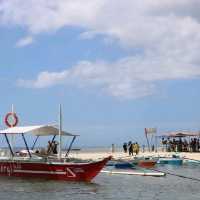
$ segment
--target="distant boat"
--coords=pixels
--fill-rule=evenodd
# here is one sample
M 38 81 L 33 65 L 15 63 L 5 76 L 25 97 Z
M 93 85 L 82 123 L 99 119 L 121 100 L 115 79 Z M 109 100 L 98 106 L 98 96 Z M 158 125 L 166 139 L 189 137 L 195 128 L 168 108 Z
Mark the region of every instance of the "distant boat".
M 183 159 L 179 158 L 175 158 L 171 157 L 173 158 L 159 158 L 158 162 L 156 163 L 161 164 L 176 165 L 182 165 L 183 163 Z
M 134 158 L 134 160 L 132 161 L 133 165 L 135 165 L 139 167 L 146 168 L 151 168 L 155 166 L 157 162 L 158 159 L 157 158 L 147 157 L 138 157 Z
M 115 168 L 121 169 L 125 169 L 132 168 L 132 169 L 137 167 L 146 168 L 151 168 L 155 166 L 157 162 L 157 159 L 148 157 L 138 157 L 134 158 L 134 160 L 126 161 L 122 161 L 124 160 L 119 161 L 114 164 Z
M 121 169 L 133 169 L 134 167 L 134 165 L 130 162 L 125 162 L 127 161 L 123 162 L 119 162 L 114 165 L 116 167 L 114 168 Z

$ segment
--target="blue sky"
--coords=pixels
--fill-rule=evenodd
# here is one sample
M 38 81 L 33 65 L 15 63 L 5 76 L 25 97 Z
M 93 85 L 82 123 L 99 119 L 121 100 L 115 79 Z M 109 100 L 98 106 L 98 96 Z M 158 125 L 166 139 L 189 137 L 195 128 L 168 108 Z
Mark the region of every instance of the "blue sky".
M 63 105 L 64 123 L 65 130 L 81 134 L 77 145 L 87 146 L 119 144 L 131 140 L 144 143 L 144 127 L 157 127 L 159 133 L 172 130 L 200 130 L 200 111 L 199 107 L 200 97 L 199 91 L 200 87 L 200 61 L 198 53 L 200 46 L 200 16 L 196 10 L 200 5 L 197 1 L 181 0 L 173 1 L 169 0 L 159 1 L 121 1 L 86 0 L 83 5 L 81 0 L 71 1 L 60 0 L 56 1 L 46 0 L 38 0 L 37 5 L 34 1 L 14 0 L 1 0 L 0 5 L 0 82 L 1 98 L 0 115 L 2 119 L 11 108 L 11 104 L 15 104 L 15 109 L 19 116 L 21 125 L 51 123 L 57 120 L 59 102 Z M 1 122 L 1 127 L 5 126 Z

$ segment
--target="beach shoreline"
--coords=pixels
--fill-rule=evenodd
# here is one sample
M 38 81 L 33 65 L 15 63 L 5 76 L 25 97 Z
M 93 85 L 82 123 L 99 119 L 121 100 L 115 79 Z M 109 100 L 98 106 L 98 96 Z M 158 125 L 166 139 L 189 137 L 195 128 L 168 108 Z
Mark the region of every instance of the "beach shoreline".
M 96 160 L 101 159 L 107 157 L 111 155 L 115 161 L 120 159 L 125 160 L 130 160 L 134 158 L 136 156 L 129 156 L 128 153 L 124 153 L 123 151 L 117 150 L 114 152 L 113 152 L 110 150 L 94 151 L 96 150 L 91 151 L 87 151 L 82 150 L 78 151 L 72 151 L 69 156 L 69 157 L 78 159 L 87 160 Z M 150 156 L 155 157 L 171 157 L 174 155 L 180 156 L 182 158 L 191 159 L 200 161 L 200 152 L 162 152 L 164 151 L 151 152 L 145 151 L 147 152 L 139 152 L 138 157 L 146 157 Z

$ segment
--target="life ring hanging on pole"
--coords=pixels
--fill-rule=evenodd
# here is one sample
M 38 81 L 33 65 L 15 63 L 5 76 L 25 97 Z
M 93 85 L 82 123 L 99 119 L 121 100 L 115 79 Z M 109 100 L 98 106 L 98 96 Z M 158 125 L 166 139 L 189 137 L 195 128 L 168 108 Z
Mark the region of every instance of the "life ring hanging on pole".
M 6 126 L 11 127 L 13 127 L 17 126 L 18 122 L 19 121 L 17 116 L 16 113 L 10 112 L 6 114 L 4 121 L 6 125 Z M 10 117 L 14 118 L 13 119 L 13 123 L 10 123 L 9 120 Z

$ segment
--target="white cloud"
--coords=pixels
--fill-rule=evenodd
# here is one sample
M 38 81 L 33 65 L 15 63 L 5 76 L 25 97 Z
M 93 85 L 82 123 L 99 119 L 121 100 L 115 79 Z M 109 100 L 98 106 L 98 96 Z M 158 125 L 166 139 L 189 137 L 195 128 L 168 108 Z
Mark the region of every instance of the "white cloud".
M 35 33 L 54 31 L 59 29 L 65 26 L 81 26 L 83 27 L 96 16 L 96 12 L 104 1 L 96 0 L 84 0 L 84 4 L 82 0 L 56 0 L 58 1 L 52 0 L 36 0 L 38 1 L 32 0 L 27 1 L 21 0 L 2 0 L 0 4 L 1 19 L 2 23 L 8 23 L 21 26 L 28 28 L 30 32 Z
M 106 37 L 114 39 L 120 43 L 124 47 L 141 49 L 146 53 L 150 52 L 155 55 L 161 53 L 170 56 L 177 56 L 183 52 L 188 57 L 194 53 L 196 49 L 199 49 L 200 38 L 199 34 L 200 30 L 200 2 L 196 0 L 146 0 L 108 0 L 83 0 L 68 0 L 31 0 L 27 1 L 23 0 L 1 0 L 0 7 L 0 24 L 8 26 L 20 26 L 27 29 L 31 35 L 38 34 L 45 32 L 53 32 L 68 26 L 80 27 L 84 30 L 81 34 L 81 38 L 91 39 L 100 33 Z
M 29 36 L 28 36 L 24 38 L 21 38 L 18 42 L 17 40 L 16 47 L 22 47 L 32 44 L 34 40 L 33 41 L 33 37 Z
M 27 1 L 21 0 L 2 0 L 0 4 L 0 21 L 5 24 L 16 25 L 27 27 L 29 31 L 33 34 L 58 30 L 66 26 L 76 26 L 85 28 L 87 35 L 91 31 L 92 35 L 99 34 L 103 34 L 114 37 L 123 43 L 132 46 L 143 45 L 147 43 L 152 44 L 164 36 L 172 37 L 178 35 L 177 31 L 187 30 L 188 24 L 180 29 L 176 25 L 180 26 L 189 16 L 194 24 L 200 17 L 199 11 L 200 5 L 197 0 L 178 0 L 174 1 L 170 0 L 163 0 L 162 2 L 158 0 L 134 0 L 136 1 L 128 0 L 84 0 L 84 4 L 82 0 L 36 0 L 38 1 L 32 0 Z M 193 32 L 193 30 L 189 30 L 189 32 Z
M 199 35 L 200 27 L 199 23 L 200 17 L 200 3 L 196 0 L 161 0 L 163 1 L 157 0 L 125 0 L 84 0 L 84 4 L 82 0 L 31 0 L 27 1 L 23 0 L 2 0 L 0 4 L 0 23 L 6 25 L 16 25 L 27 28 L 32 35 L 44 32 L 53 32 L 68 26 L 82 27 L 85 31 L 81 33 L 82 38 L 92 38 L 98 34 L 102 34 L 107 37 L 116 39 L 122 46 L 130 48 L 141 48 L 145 51 L 152 51 L 156 53 L 161 51 L 168 54 L 170 50 L 175 53 L 189 44 L 191 47 L 200 41 Z
M 67 71 L 59 72 L 52 72 L 50 73 L 46 71 L 45 71 L 43 72 L 42 72 L 38 75 L 37 80 L 33 81 L 34 80 L 27 80 L 19 79 L 18 81 L 18 85 L 24 87 L 42 88 L 48 87 L 64 83 L 65 81 L 66 76 L 67 78 L 68 73 Z
M 98 88 L 98 90 L 112 96 L 119 98 L 131 99 L 138 98 L 154 94 L 155 92 L 156 84 L 158 81 L 178 79 L 185 79 L 196 78 L 200 76 L 200 68 L 197 66 L 191 65 L 188 63 L 181 62 L 173 60 L 165 60 L 161 57 L 152 59 L 152 57 L 128 57 L 112 63 L 110 63 L 101 61 L 95 62 L 84 61 L 80 62 L 76 65 L 70 68 L 60 72 L 41 72 L 35 80 L 19 80 L 18 83 L 21 86 L 25 87 L 40 88 L 44 88 L 60 84 L 65 85 L 72 85 L 81 88 Z
M 98 34 L 102 35 L 107 39 L 118 42 L 123 48 L 136 49 L 143 54 L 140 56 L 132 55 L 128 58 L 126 58 L 110 63 L 105 61 L 99 62 L 81 62 L 76 66 L 62 72 L 45 72 L 39 74 L 36 80 L 25 82 L 22 79 L 20 83 L 26 83 L 33 87 L 40 88 L 60 84 L 72 83 L 76 85 L 98 87 L 108 94 L 119 97 L 134 98 L 152 94 L 155 90 L 156 82 L 163 80 L 188 78 L 199 77 L 199 72 L 200 58 L 198 54 L 200 47 L 200 1 L 194 0 L 136 0 L 83 0 L 66 0 L 2 0 L 0 4 L 0 24 L 8 26 L 20 26 L 27 29 L 30 35 L 39 34 L 45 32 L 54 32 L 59 30 L 64 27 L 79 27 L 83 30 L 79 36 L 83 39 L 92 39 Z

